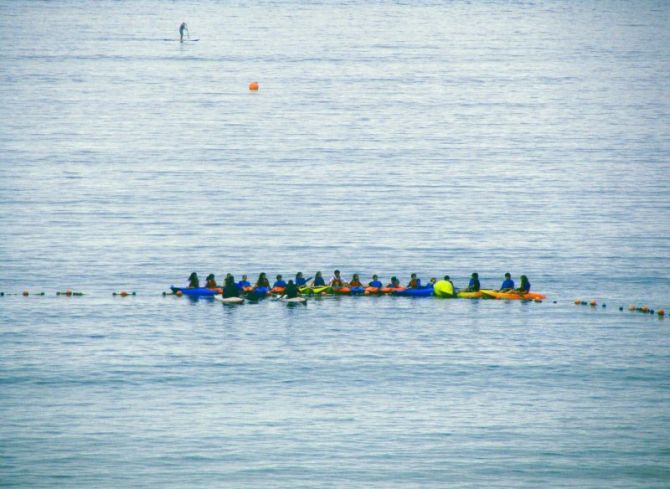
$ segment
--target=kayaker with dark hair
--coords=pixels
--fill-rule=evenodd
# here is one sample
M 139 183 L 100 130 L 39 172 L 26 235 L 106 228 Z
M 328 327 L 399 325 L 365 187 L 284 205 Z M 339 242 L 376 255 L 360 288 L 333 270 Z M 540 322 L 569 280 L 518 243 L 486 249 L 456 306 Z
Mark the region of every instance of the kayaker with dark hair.
M 188 278 L 189 282 L 189 288 L 199 288 L 199 280 L 198 276 L 196 272 L 192 272 Z
M 412 273 L 411 276 L 410 280 L 407 285 L 407 288 L 412 289 L 422 288 L 421 287 L 421 280 L 418 278 L 416 273 Z
M 514 281 L 511 278 L 511 274 L 508 272 L 504 275 L 505 279 L 502 283 L 500 288 L 499 291 L 504 292 L 510 291 L 514 289 L 515 287 Z
M 452 280 L 451 280 L 449 275 L 445 275 L 443 279 L 445 281 L 450 283 L 455 294 L 456 291 L 456 288 Z
M 225 282 L 222 293 L 222 297 L 224 298 L 239 297 L 241 293 L 240 289 L 235 282 L 233 275 L 226 277 Z
M 273 288 L 279 287 L 280 288 L 284 288 L 288 285 L 287 284 L 282 278 L 282 275 L 280 274 L 276 276 L 276 280 L 274 284 L 273 283 Z
M 242 275 L 242 280 L 240 280 L 237 284 L 238 288 L 242 289 L 243 290 L 251 286 L 251 284 L 248 280 L 247 275 Z
M 382 288 L 383 286 L 383 284 L 380 280 L 379 282 L 378 276 L 377 274 L 373 274 L 371 283 L 370 281 L 368 285 L 369 287 L 378 288 Z
M 261 272 L 263 273 L 260 273 L 259 277 L 255 285 L 255 287 L 265 287 L 269 288 L 270 286 L 269 279 L 268 281 L 267 276 L 265 272 Z
M 213 274 L 209 274 L 206 278 L 206 288 L 208 288 L 213 289 L 218 287 L 215 279 L 215 275 Z
M 480 290 L 480 284 L 477 272 L 473 272 L 471 275 L 471 279 L 470 279 L 468 287 L 463 291 L 467 292 L 479 292 Z
M 339 269 L 334 271 L 334 276 L 330 279 L 329 284 L 331 286 L 335 288 L 340 288 L 344 286 L 344 282 L 341 277 Z
M 295 285 L 299 287 L 301 286 L 305 286 L 307 282 L 307 281 L 304 277 L 302 272 L 297 272 L 295 278 Z
M 322 273 L 321 271 L 317 271 L 315 275 L 313 286 L 316 287 L 321 286 L 325 286 L 325 282 L 323 278 Z
M 359 275 L 360 274 L 353 274 L 353 276 L 349 284 L 352 287 L 361 287 L 363 286 L 360 280 Z
M 397 288 L 401 288 L 400 282 L 398 278 L 396 276 L 392 276 L 391 278 L 391 282 L 385 286 L 388 288 L 397 289 Z
M 290 299 L 298 297 L 300 294 L 298 287 L 293 281 L 294 280 L 289 280 L 285 288 L 283 293 L 283 297 Z
M 530 292 L 531 285 L 526 275 L 521 275 L 520 279 L 521 283 L 520 282 L 520 287 L 515 290 L 521 293 L 526 293 Z

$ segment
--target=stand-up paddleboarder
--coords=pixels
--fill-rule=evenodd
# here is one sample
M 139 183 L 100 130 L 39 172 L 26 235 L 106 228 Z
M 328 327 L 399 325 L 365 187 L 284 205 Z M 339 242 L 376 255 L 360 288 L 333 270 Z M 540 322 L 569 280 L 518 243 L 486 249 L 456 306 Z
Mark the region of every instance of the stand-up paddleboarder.
M 187 35 L 190 39 L 190 34 L 188 30 L 187 24 L 184 22 L 180 25 L 179 29 L 180 37 L 180 42 L 183 42 L 184 33 L 185 31 Z

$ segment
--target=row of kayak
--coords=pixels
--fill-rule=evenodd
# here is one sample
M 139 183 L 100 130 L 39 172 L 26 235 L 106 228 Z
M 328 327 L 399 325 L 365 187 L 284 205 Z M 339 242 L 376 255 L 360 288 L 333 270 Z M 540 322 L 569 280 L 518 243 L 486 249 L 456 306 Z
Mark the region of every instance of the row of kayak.
M 504 292 L 485 289 L 475 292 L 456 291 L 451 283 L 447 281 L 439 281 L 434 284 L 419 288 L 361 287 L 345 287 L 335 288 L 331 286 L 306 286 L 298 288 L 303 296 L 346 295 L 388 295 L 412 297 L 431 297 L 471 299 L 530 300 L 542 300 L 546 298 L 545 294 L 527 292 L 509 291 Z M 252 300 L 258 300 L 273 295 L 281 295 L 285 292 L 283 287 L 270 288 L 266 287 L 247 287 L 242 292 L 245 297 Z M 207 296 L 216 296 L 222 294 L 222 288 L 184 288 L 171 286 L 171 290 L 176 294 L 194 297 Z

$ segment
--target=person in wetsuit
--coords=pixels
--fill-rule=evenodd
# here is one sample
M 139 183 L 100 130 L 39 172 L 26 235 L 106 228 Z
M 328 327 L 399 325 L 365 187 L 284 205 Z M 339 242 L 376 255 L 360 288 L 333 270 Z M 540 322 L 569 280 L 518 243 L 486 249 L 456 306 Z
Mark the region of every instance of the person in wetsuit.
M 235 282 L 233 275 L 226 277 L 225 282 L 222 293 L 222 298 L 240 297 L 241 292 L 239 288 Z
M 180 42 L 183 42 L 184 38 L 184 34 L 185 32 L 190 39 L 190 34 L 188 30 L 187 24 L 184 22 L 183 21 L 179 28 L 180 38 Z
M 285 288 L 283 295 L 285 298 L 290 299 L 298 297 L 300 294 L 298 287 L 293 281 L 294 280 L 289 280 Z

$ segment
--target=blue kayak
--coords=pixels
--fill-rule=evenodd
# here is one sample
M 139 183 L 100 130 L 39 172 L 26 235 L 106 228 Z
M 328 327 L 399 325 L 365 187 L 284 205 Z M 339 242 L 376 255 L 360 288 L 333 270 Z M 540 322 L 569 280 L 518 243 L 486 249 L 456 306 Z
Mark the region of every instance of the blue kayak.
M 407 289 L 400 291 L 393 292 L 393 295 L 400 296 L 418 297 L 422 297 L 433 296 L 433 285 L 415 289 Z
M 170 286 L 173 293 L 180 291 L 184 295 L 197 297 L 200 296 L 212 296 L 216 295 L 221 292 L 210 289 L 201 287 L 197 288 L 185 288 Z
M 360 286 L 355 286 L 357 287 L 351 287 L 350 292 L 350 294 L 354 295 L 357 294 L 362 294 L 365 292 L 365 288 Z

